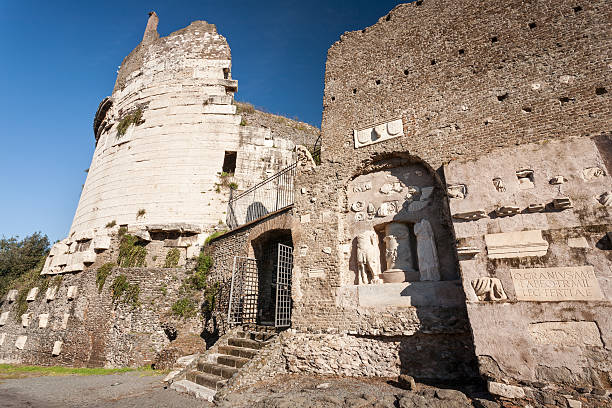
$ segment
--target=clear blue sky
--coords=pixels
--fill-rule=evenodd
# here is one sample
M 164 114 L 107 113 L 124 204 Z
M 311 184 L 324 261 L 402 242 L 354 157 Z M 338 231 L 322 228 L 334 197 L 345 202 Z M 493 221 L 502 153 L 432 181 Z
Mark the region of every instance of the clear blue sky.
M 232 51 L 232 76 L 240 82 L 236 100 L 250 102 L 271 112 L 294 117 L 320 127 L 325 63 L 328 48 L 346 31 L 359 30 L 373 24 L 400 2 L 383 0 L 322 1 L 131 1 L 57 1 L 0 0 L 0 90 L 0 236 L 24 235 L 41 230 L 53 241 L 64 238 L 68 233 L 94 149 L 92 122 L 99 101 L 112 92 L 117 69 L 123 59 L 141 40 L 150 9 L 155 10 L 160 18 L 158 32 L 163 36 L 186 26 L 193 20 L 204 20 L 216 24 L 219 32 L 227 38 Z

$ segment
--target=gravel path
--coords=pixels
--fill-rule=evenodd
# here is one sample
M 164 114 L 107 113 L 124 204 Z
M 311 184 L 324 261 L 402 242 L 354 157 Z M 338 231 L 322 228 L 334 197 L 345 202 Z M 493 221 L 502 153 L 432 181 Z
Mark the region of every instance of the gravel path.
M 145 375 L 130 372 L 115 375 L 68 376 L 39 377 L 3 380 L 0 383 L 0 408 L 18 408 L 28 407 L 32 408 L 97 407 L 105 408 L 110 407 L 135 408 L 158 407 L 178 408 L 195 407 L 212 407 L 209 403 L 163 388 L 161 381 L 162 377 L 158 375 Z

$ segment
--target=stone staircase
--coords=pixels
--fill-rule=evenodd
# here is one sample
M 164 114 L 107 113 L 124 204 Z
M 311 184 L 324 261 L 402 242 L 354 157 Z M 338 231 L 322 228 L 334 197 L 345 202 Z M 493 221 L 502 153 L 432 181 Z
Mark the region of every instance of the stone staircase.
M 187 393 L 197 397 L 207 399 L 211 401 L 217 392 L 252 359 L 277 335 L 274 327 L 256 326 L 251 328 L 245 327 L 237 331 L 229 333 L 221 338 L 210 350 L 198 357 L 194 363 L 185 369 L 181 379 L 172 383 L 171 388 L 179 392 Z

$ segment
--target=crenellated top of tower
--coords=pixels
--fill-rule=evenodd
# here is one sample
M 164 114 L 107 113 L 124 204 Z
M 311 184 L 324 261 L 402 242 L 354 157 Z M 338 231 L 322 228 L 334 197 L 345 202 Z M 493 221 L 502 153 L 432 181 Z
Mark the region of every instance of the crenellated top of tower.
M 142 40 L 123 61 L 119 70 L 113 93 L 124 88 L 130 76 L 141 69 L 145 63 L 154 59 L 159 60 L 168 59 L 165 69 L 180 68 L 188 64 L 186 61 L 191 59 L 231 60 L 231 51 L 225 38 L 218 33 L 215 25 L 202 21 L 194 21 L 188 26 L 172 33 L 165 37 L 160 37 L 157 31 L 159 18 L 155 12 L 151 10 Z M 185 61 L 186 63 L 182 65 L 181 61 Z

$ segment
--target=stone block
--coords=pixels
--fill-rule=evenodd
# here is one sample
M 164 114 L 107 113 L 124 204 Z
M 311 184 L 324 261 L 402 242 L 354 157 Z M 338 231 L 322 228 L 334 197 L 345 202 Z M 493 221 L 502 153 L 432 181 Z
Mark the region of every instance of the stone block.
M 491 394 L 500 396 L 506 398 L 511 399 L 524 398 L 525 394 L 524 390 L 520 387 L 502 383 L 489 381 L 487 385 L 488 390 Z
M 532 230 L 528 231 L 519 231 L 485 235 L 485 241 L 487 248 L 489 258 L 494 259 L 533 256 L 542 256 L 546 255 L 549 246 L 548 242 L 543 239 L 541 230 Z
M 30 302 L 35 300 L 37 295 L 38 295 L 39 289 L 38 287 L 31 288 L 27 295 L 26 301 Z
M 439 307 L 458 307 L 464 305 L 464 298 L 462 286 L 460 281 L 423 281 L 419 282 L 389 283 L 379 284 L 359 285 L 357 293 L 359 306 L 366 307 L 376 307 L 378 308 L 389 307 L 434 306 Z
M 578 237 L 576 238 L 568 238 L 568 246 L 574 248 L 588 248 L 590 247 L 585 237 Z
M 69 286 L 68 289 L 67 294 L 67 298 L 70 300 L 74 299 L 77 296 L 78 290 L 77 286 Z
M 358 148 L 395 138 L 403 135 L 403 126 L 402 119 L 397 119 L 389 122 L 379 124 L 375 126 L 353 131 L 354 141 L 354 147 Z
M 106 235 L 99 235 L 94 238 L 93 245 L 94 250 L 106 250 L 110 248 L 111 242 L 111 237 Z
M 21 335 L 23 336 L 18 336 L 15 343 L 15 347 L 20 350 L 23 350 L 27 341 L 27 336 L 25 336 Z
M 52 286 L 54 287 L 50 287 L 46 290 L 45 297 L 46 301 L 51 301 L 55 299 L 58 290 L 58 286 Z
M 2 326 L 6 324 L 9 316 L 9 312 L 2 312 L 4 313 L 0 314 L 0 326 Z
M 7 334 L 5 333 L 1 333 L 0 336 L 0 346 L 2 346 L 4 344 Z
M 594 322 L 581 321 L 577 322 L 571 321 L 557 321 L 553 322 L 549 322 L 533 323 L 529 325 L 529 333 L 535 342 L 544 345 L 553 345 L 565 347 L 588 346 L 599 347 L 603 347 L 600 333 L 597 324 Z
M 63 342 L 61 341 L 55 341 L 54 344 L 52 351 L 52 355 L 54 356 L 58 356 L 61 352 L 63 344 Z
M 310 221 L 310 214 L 304 214 L 300 216 L 300 223 L 309 223 Z
M 9 302 L 13 302 L 17 299 L 18 291 L 14 289 L 13 289 L 8 292 L 6 299 Z
M 32 314 L 30 313 L 25 313 L 21 315 L 21 323 L 23 327 L 28 327 L 31 319 Z
M 71 314 L 65 313 L 64 313 L 61 326 L 62 329 L 67 329 L 68 322 L 70 315 Z
M 49 316 L 49 314 L 42 314 L 40 315 L 39 316 L 39 322 L 38 327 L 41 328 L 46 328 L 48 324 Z
M 596 276 L 594 272 L 593 266 L 587 265 L 588 266 L 574 267 L 534 268 L 514 269 L 510 269 L 510 272 L 516 294 L 517 300 L 534 301 L 588 300 L 602 300 L 603 296 Z

